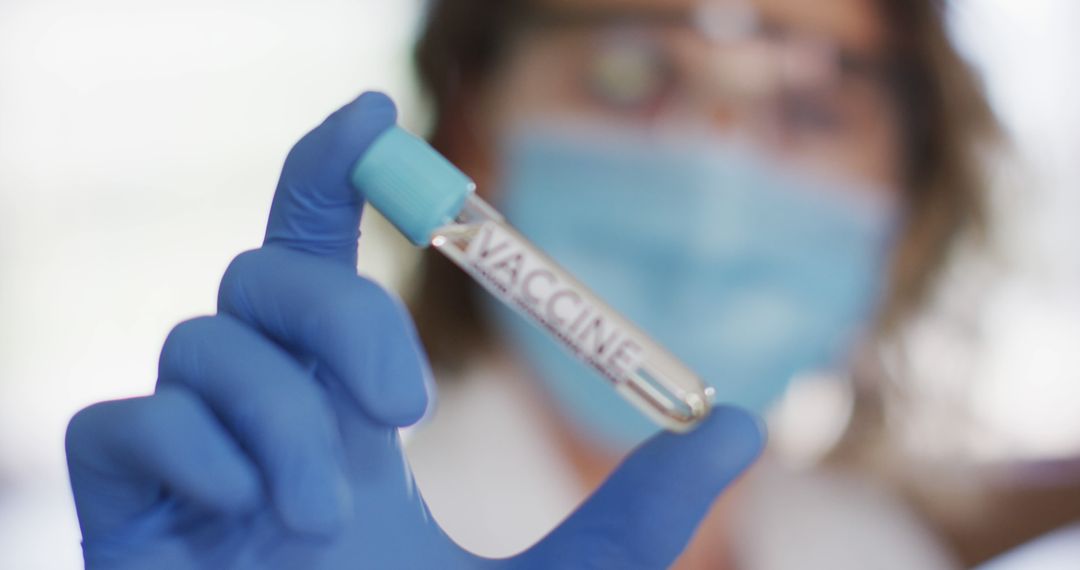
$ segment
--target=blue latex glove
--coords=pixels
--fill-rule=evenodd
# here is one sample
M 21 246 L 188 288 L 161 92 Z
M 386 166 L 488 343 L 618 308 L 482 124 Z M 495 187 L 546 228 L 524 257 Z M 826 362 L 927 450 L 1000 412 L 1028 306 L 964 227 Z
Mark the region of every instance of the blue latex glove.
M 264 246 L 236 257 L 221 282 L 218 314 L 181 323 L 168 337 L 161 354 L 158 385 L 153 396 L 101 403 L 81 411 L 70 423 L 67 440 L 70 474 L 82 532 L 85 560 L 89 568 L 403 568 L 410 569 L 498 567 L 547 568 L 663 568 L 677 557 L 716 495 L 759 454 L 763 437 L 756 420 L 742 410 L 720 407 L 690 435 L 662 434 L 635 452 L 597 492 L 557 529 L 528 551 L 508 560 L 485 560 L 461 549 L 437 526 L 413 482 L 396 428 L 418 421 L 428 405 L 429 368 L 410 320 L 398 300 L 356 273 L 356 249 L 361 203 L 349 182 L 349 170 L 377 135 L 396 121 L 394 104 L 381 94 L 366 94 L 329 117 L 290 151 L 275 195 Z

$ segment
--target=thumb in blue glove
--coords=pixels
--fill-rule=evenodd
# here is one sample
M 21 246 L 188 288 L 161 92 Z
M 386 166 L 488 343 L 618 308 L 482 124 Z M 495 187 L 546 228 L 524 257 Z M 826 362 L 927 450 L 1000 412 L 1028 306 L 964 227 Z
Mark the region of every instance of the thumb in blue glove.
M 398 428 L 415 422 L 427 408 L 431 374 L 412 325 L 400 302 L 356 272 L 356 245 L 361 204 L 349 181 L 349 170 L 374 139 L 397 120 L 393 102 L 379 94 L 366 94 L 332 115 L 291 150 L 277 188 L 263 247 L 240 255 L 228 268 L 220 288 L 218 314 L 178 324 L 163 346 L 157 388 L 152 396 L 96 404 L 78 413 L 69 426 L 67 445 L 71 481 L 83 536 L 85 560 L 89 568 L 485 568 L 664 568 L 677 557 L 716 496 L 757 457 L 764 439 L 758 421 L 742 410 L 721 406 L 690 435 L 661 434 L 636 451 L 578 511 L 530 550 L 507 560 L 484 559 L 461 549 L 436 525 L 414 484 L 398 436 Z

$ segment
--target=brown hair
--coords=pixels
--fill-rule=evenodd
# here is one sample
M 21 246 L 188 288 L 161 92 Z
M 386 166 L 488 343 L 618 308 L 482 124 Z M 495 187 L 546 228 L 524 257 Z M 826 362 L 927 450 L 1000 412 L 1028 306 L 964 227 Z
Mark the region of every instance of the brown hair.
M 904 129 L 906 157 L 906 226 L 896 250 L 891 270 L 889 294 L 880 316 L 880 333 L 892 331 L 923 304 L 958 238 L 965 234 L 983 235 L 986 223 L 985 186 L 980 165 L 981 143 L 996 138 L 997 124 L 975 77 L 949 41 L 945 27 L 945 5 L 941 0 L 876 0 L 889 32 L 889 52 L 896 71 L 893 88 Z M 449 142 L 449 132 L 461 127 L 459 111 L 470 87 L 481 84 L 493 73 L 514 37 L 517 22 L 529 12 L 531 0 L 437 0 L 433 4 L 415 54 L 420 81 L 433 103 L 434 121 L 431 143 L 453 159 L 456 150 Z M 435 367 L 455 368 L 491 340 L 489 329 L 478 308 L 475 290 L 468 278 L 443 258 L 428 251 L 421 263 L 419 287 L 411 305 L 420 333 Z

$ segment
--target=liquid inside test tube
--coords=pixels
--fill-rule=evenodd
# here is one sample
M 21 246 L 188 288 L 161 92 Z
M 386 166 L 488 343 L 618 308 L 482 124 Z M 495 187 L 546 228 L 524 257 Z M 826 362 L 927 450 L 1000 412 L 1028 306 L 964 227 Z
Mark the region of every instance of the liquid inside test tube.
M 474 194 L 469 194 L 461 211 L 452 222 L 434 230 L 430 243 L 468 273 L 489 292 L 546 331 L 571 353 L 600 373 L 626 399 L 662 427 L 681 432 L 689 430 L 709 413 L 714 391 L 692 371 L 603 301 L 505 222 L 500 214 Z

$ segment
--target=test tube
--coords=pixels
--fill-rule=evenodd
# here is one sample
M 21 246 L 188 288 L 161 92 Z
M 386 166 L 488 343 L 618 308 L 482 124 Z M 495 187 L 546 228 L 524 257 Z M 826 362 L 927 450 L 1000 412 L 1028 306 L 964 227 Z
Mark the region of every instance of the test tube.
M 476 195 L 474 182 L 420 138 L 395 125 L 379 136 L 357 163 L 351 175 L 352 182 L 368 204 L 376 208 L 417 247 L 435 247 L 495 297 L 544 330 L 573 355 L 600 373 L 622 397 L 661 427 L 678 432 L 687 432 L 709 414 L 715 391 L 662 346 L 612 308 L 509 225 L 495 209 Z

